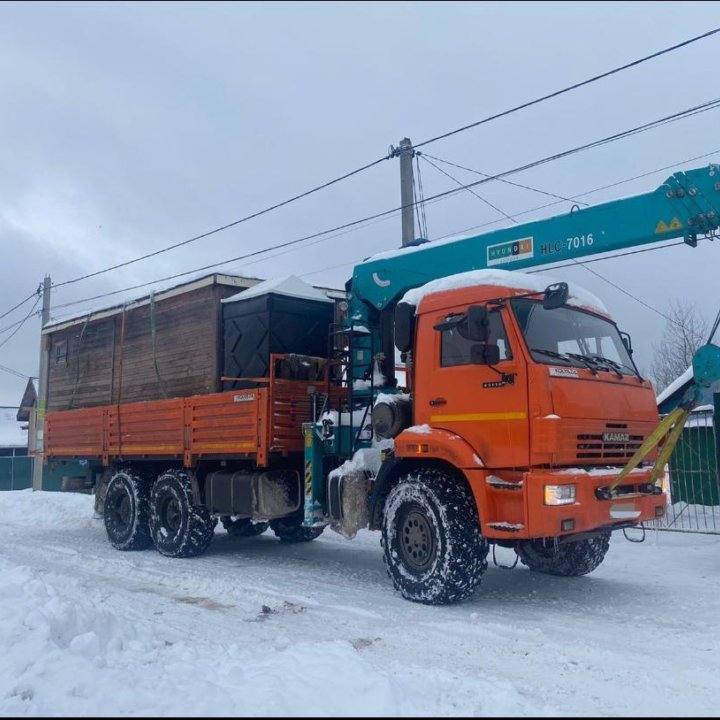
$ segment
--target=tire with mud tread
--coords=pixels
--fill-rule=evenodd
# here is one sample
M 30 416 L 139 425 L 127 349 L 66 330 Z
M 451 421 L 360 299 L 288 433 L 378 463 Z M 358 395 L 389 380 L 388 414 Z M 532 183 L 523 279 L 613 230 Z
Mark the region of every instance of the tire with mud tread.
M 609 548 L 610 531 L 587 539 L 566 543 L 556 547 L 551 538 L 545 543 L 541 540 L 529 541 L 518 546 L 517 551 L 521 561 L 533 571 L 557 576 L 570 577 L 585 575 L 593 571 L 602 563 Z
M 192 557 L 202 554 L 206 550 L 213 538 L 216 522 L 204 506 L 194 504 L 193 500 L 191 478 L 185 470 L 172 469 L 162 473 L 155 481 L 150 492 L 150 530 L 153 542 L 160 553 L 169 557 Z
M 114 471 L 108 483 L 103 504 L 103 516 L 105 528 L 110 542 L 116 549 L 123 551 L 143 550 L 153 546 L 149 526 L 149 481 L 128 469 Z
M 229 535 L 240 537 L 253 537 L 258 536 L 265 532 L 269 527 L 269 522 L 262 522 L 254 523 L 249 519 L 243 518 L 235 520 L 228 516 L 221 517 L 222 525 Z
M 324 530 L 326 526 L 314 527 L 306 527 L 302 526 L 304 516 L 302 508 L 298 513 L 285 518 L 281 518 L 270 521 L 270 526 L 277 537 L 283 542 L 291 543 L 308 542 L 313 540 L 320 536 Z
M 389 492 L 383 511 L 382 528 L 383 559 L 394 586 L 407 600 L 432 605 L 455 603 L 469 597 L 480 583 L 487 566 L 488 543 L 481 533 L 479 517 L 474 499 L 467 485 L 451 472 L 436 468 L 428 468 L 409 472 L 401 477 Z

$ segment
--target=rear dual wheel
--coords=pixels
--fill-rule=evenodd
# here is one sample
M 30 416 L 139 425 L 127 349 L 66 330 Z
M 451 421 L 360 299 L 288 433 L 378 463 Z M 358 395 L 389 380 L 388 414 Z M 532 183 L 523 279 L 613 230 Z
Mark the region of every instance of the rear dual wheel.
M 109 480 L 103 506 L 103 518 L 109 541 L 116 549 L 124 551 L 142 550 L 150 547 L 153 543 L 149 526 L 149 481 L 128 469 L 116 471 Z
M 150 513 L 149 524 L 151 537 L 157 549 L 160 553 L 169 557 L 190 557 L 200 555 L 206 550 L 213 538 L 216 522 L 205 507 L 194 503 L 190 476 L 185 470 L 173 469 L 161 474 L 154 483 L 150 495 Z
M 154 544 L 160 553 L 170 557 L 189 557 L 201 554 L 206 550 L 212 539 L 216 522 L 204 507 L 193 503 L 191 478 L 185 470 L 169 470 L 161 474 L 154 483 L 130 469 L 123 469 L 115 472 L 109 480 L 104 500 L 103 515 L 106 530 L 110 543 L 117 549 L 126 551 L 147 549 Z

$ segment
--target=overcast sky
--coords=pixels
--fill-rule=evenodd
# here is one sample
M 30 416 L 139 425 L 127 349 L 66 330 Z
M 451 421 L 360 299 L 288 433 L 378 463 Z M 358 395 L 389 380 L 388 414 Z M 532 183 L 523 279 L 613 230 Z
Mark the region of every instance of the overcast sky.
M 3 253 L 0 314 L 33 292 L 47 272 L 58 283 L 202 233 L 287 198 L 380 157 L 406 135 L 417 143 L 720 26 L 720 4 L 705 2 L 256 3 L 4 3 L 0 4 L 0 237 Z M 568 94 L 425 147 L 430 154 L 488 173 L 497 173 L 718 97 L 719 35 Z M 52 292 L 53 317 L 112 302 L 113 298 L 60 309 L 61 304 L 200 267 L 396 207 L 399 203 L 399 161 L 387 160 L 368 171 L 278 211 L 161 256 Z M 687 164 L 682 160 L 720 149 L 719 109 L 516 175 L 511 179 L 566 197 L 675 163 L 680 170 L 720 160 L 720 154 Z M 720 305 L 717 278 L 720 243 L 703 243 L 695 249 L 684 246 L 595 263 L 590 267 L 664 313 L 671 298 L 693 300 L 711 322 Z M 313 283 L 341 287 L 360 258 L 400 246 L 400 219 L 395 216 L 343 235 L 249 261 L 222 266 L 221 271 L 266 278 L 294 273 Z M 580 266 L 553 275 L 579 283 L 603 299 L 622 329 L 632 333 L 638 364 L 647 371 L 665 320 Z M 430 239 L 499 220 L 487 230 L 510 223 L 467 191 L 426 207 Z M 35 316 L 0 349 L 0 364 L 37 375 L 40 321 Z M 510 215 L 548 202 L 536 193 L 495 183 L 477 191 Z M 593 203 L 653 190 L 671 173 L 664 171 L 585 198 Z M 25 381 L 0 371 L 0 405 L 18 405 Z M 422 177 L 426 196 L 452 188 L 452 181 L 424 163 Z M 29 303 L 0 321 L 0 330 L 30 311 Z M 568 202 L 522 218 L 569 211 Z M 478 177 L 449 167 L 465 183 Z

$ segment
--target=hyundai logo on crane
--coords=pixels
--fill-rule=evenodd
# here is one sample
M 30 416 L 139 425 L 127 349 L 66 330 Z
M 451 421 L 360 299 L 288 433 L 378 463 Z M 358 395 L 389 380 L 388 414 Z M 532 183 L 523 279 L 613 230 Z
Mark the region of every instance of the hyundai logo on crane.
M 529 259 L 534 256 L 533 241 L 533 237 L 531 236 L 516 240 L 490 245 L 487 249 L 487 267 L 508 263 L 519 260 Z

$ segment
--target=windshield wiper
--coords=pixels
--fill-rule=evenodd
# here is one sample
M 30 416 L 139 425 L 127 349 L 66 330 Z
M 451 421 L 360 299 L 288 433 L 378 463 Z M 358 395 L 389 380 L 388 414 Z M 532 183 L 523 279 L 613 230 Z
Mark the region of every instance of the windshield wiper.
M 556 358 L 562 360 L 566 362 L 570 362 L 570 358 L 565 354 L 559 353 L 548 349 L 530 348 L 530 353 L 539 353 L 544 354 L 550 357 Z
M 629 370 L 641 380 L 644 380 L 637 369 L 626 364 L 620 363 L 600 355 L 594 355 L 593 358 L 600 360 L 606 363 L 612 367 L 619 376 L 623 375 L 616 369 L 620 369 L 624 368 Z
M 570 357 L 576 359 L 584 364 L 586 368 L 590 369 L 594 375 L 598 375 L 598 368 L 602 369 L 602 367 L 590 356 L 574 353 L 566 353 Z

